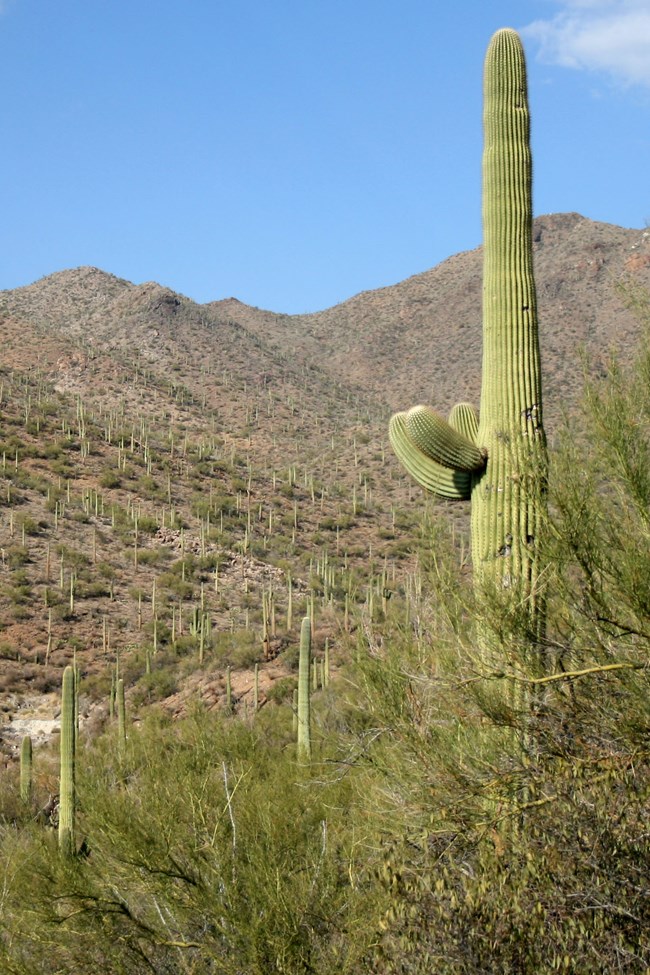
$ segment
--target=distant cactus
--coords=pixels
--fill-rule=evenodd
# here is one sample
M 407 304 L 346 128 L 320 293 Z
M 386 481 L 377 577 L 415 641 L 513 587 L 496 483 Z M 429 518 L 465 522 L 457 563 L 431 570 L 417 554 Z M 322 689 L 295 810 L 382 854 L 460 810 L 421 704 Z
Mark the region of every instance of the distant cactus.
M 225 676 L 226 684 L 226 710 L 230 713 L 233 709 L 232 685 L 231 678 L 231 668 L 229 664 L 226 668 Z
M 329 639 L 326 637 L 325 644 L 323 667 L 323 687 L 326 688 L 329 686 L 330 674 L 330 660 Z
M 484 83 L 483 225 L 484 229 L 483 330 L 483 371 L 480 417 L 466 403 L 453 408 L 448 423 L 425 406 L 392 417 L 389 434 L 394 450 L 408 471 L 426 489 L 447 499 L 471 498 L 473 568 L 478 592 L 508 590 L 508 597 L 526 612 L 533 632 L 540 636 L 544 623 L 544 604 L 540 580 L 539 541 L 545 510 L 546 447 L 542 424 L 541 375 L 532 251 L 531 165 L 525 60 L 520 38 L 512 29 L 502 29 L 493 36 L 486 55 Z
M 297 752 L 299 760 L 308 762 L 311 758 L 310 696 L 311 644 L 311 617 L 305 616 L 301 624 L 299 662 L 297 716 Z
M 122 754 L 126 745 L 127 736 L 126 723 L 126 711 L 124 679 L 120 677 L 117 681 L 116 695 L 118 726 L 118 748 Z
M 20 759 L 20 792 L 21 800 L 26 804 L 30 804 L 32 797 L 33 769 L 32 760 L 33 756 L 32 741 L 31 736 L 27 735 L 23 739 L 21 744 Z
M 65 856 L 72 856 L 76 852 L 75 829 L 75 808 L 76 804 L 75 785 L 75 705 L 76 693 L 74 668 L 68 665 L 64 670 L 62 682 L 60 749 L 60 771 L 58 839 L 60 852 Z

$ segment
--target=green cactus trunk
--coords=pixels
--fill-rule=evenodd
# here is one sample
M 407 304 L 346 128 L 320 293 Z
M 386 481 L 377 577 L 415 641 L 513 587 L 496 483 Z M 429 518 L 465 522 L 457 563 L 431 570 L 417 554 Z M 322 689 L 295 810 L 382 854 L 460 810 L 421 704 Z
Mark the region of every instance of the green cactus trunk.
M 300 638 L 297 715 L 297 754 L 300 761 L 309 762 L 311 758 L 310 692 L 311 648 L 311 619 L 307 616 L 302 619 Z
M 542 423 L 541 371 L 532 254 L 532 181 L 525 63 L 522 45 L 516 32 L 507 29 L 497 32 L 489 46 L 485 62 L 484 95 L 483 215 L 484 237 L 483 314 L 483 377 L 477 442 L 488 456 L 485 468 L 472 476 L 472 544 L 474 569 L 479 586 L 511 591 L 517 605 L 525 608 L 538 636 L 542 622 L 538 548 L 544 509 L 545 445 Z
M 392 417 L 389 432 L 394 451 L 412 476 L 426 489 L 444 498 L 471 500 L 473 570 L 477 595 L 498 602 L 497 614 L 524 629 L 529 643 L 537 643 L 543 634 L 545 614 L 539 541 L 545 518 L 546 448 L 542 424 L 541 376 L 535 290 L 532 261 L 532 181 L 525 59 L 519 36 L 512 29 L 498 30 L 490 42 L 485 62 L 484 91 L 483 219 L 484 231 L 483 336 L 483 368 L 480 419 L 469 404 L 458 404 L 445 422 L 428 407 L 418 406 Z M 490 658 L 486 626 L 480 643 Z
M 230 666 L 227 666 L 225 675 L 226 685 L 226 709 L 230 714 L 233 710 L 232 691 L 231 674 L 231 670 Z
M 28 734 L 22 739 L 20 755 L 20 794 L 22 802 L 27 805 L 31 803 L 32 797 L 33 769 L 33 756 L 32 739 Z
M 126 746 L 127 737 L 126 716 L 126 707 L 124 681 L 121 677 L 117 682 L 116 694 L 117 706 L 118 730 L 118 752 L 123 756 Z
M 75 830 L 75 705 L 76 692 L 74 667 L 68 665 L 64 671 L 62 683 L 60 753 L 59 821 L 58 828 L 59 849 L 64 856 L 73 856 L 76 851 Z

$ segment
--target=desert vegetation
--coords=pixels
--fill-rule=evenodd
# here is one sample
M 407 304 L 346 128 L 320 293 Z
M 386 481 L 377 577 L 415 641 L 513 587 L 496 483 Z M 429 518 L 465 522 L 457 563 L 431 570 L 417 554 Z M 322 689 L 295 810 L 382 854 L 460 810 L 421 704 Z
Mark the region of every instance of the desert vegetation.
M 645 973 L 650 968 L 649 715 L 650 574 L 646 552 L 650 493 L 650 309 L 641 260 L 619 262 L 615 300 L 640 339 L 635 356 L 584 352 L 584 388 L 560 422 L 557 404 L 545 450 L 531 263 L 535 234 L 507 280 L 528 296 L 517 322 L 529 362 L 506 336 L 511 319 L 497 308 L 480 417 L 464 406 L 446 424 L 429 410 L 400 427 L 401 454 L 418 474 L 426 446 L 426 486 L 451 485 L 448 500 L 434 501 L 406 478 L 387 448 L 388 417 L 396 392 L 378 395 L 390 350 L 375 382 L 360 383 L 350 347 L 323 362 L 315 323 L 235 307 L 200 308 L 156 285 L 134 286 L 93 269 L 59 275 L 4 296 L 0 410 L 0 599 L 4 766 L 0 779 L 0 970 L 15 975 L 97 973 L 174 975 L 500 973 Z M 501 363 L 535 377 L 522 383 L 535 402 L 513 399 L 507 438 L 496 424 Z M 530 233 L 529 170 L 519 173 L 524 231 Z M 417 348 L 417 328 L 406 336 L 398 393 Z M 545 394 L 566 375 L 556 361 Z M 354 341 L 345 307 L 337 326 Z
M 28 790 L 14 765 L 2 778 L 3 969 L 10 972 L 94 971 L 137 972 L 544 972 L 645 971 L 648 963 L 648 637 L 650 622 L 644 545 L 648 509 L 647 456 L 650 446 L 650 349 L 644 346 L 633 373 L 611 364 L 608 378 L 588 383 L 582 414 L 574 416 L 550 458 L 549 606 L 544 649 L 550 664 L 543 679 L 536 665 L 490 669 L 475 639 L 476 596 L 467 572 L 466 540 L 432 507 L 425 508 L 413 533 L 413 567 L 353 611 L 344 627 L 344 599 L 336 596 L 337 662 L 328 685 L 311 692 L 311 760 L 297 752 L 291 686 L 255 712 L 240 699 L 211 709 L 198 695 L 179 719 L 162 707 L 126 704 L 126 715 L 105 716 L 102 731 L 81 732 L 76 748 L 76 856 L 62 855 L 57 831 L 45 812 L 48 796 L 58 790 L 58 743 L 34 748 Z M 493 690 L 515 682 L 536 690 L 534 707 Z M 482 625 L 503 640 L 503 617 L 482 604 Z M 164 666 L 153 657 L 151 677 L 180 669 L 165 656 Z M 132 694 L 141 684 L 124 663 Z

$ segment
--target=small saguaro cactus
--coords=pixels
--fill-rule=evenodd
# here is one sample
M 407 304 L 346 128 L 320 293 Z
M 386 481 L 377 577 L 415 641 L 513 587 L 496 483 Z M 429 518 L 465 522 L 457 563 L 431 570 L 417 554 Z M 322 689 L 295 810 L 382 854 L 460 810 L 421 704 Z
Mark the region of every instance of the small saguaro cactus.
M 27 735 L 22 739 L 20 755 L 20 794 L 22 802 L 26 804 L 30 804 L 32 797 L 33 769 L 33 754 L 32 741 L 31 736 Z
M 520 39 L 514 30 L 502 29 L 493 36 L 486 55 L 484 82 L 483 221 L 484 233 L 483 316 L 483 361 L 480 415 L 468 404 L 457 405 L 446 422 L 427 406 L 417 406 L 392 418 L 389 431 L 392 446 L 409 473 L 426 489 L 447 499 L 471 499 L 472 553 L 474 577 L 478 594 L 489 590 L 504 593 L 510 606 L 526 614 L 529 631 L 539 638 L 544 629 L 544 604 L 539 553 L 540 532 L 545 514 L 546 447 L 542 424 L 541 375 L 532 250 L 531 164 L 525 59 Z
M 123 678 L 117 679 L 116 695 L 118 726 L 118 749 L 121 754 L 125 751 L 127 738 L 126 711 L 125 691 Z
M 310 695 L 311 643 L 311 618 L 307 616 L 302 619 L 300 637 L 298 685 L 297 720 L 297 751 L 298 759 L 307 762 L 311 759 Z
M 59 849 L 64 856 L 72 856 L 76 852 L 75 829 L 75 808 L 76 804 L 75 787 L 75 703 L 76 693 L 74 668 L 68 665 L 64 670 L 62 682 L 60 752 L 59 820 L 58 829 Z
M 229 664 L 226 668 L 225 679 L 226 709 L 228 713 L 232 713 L 233 709 L 232 684 L 231 677 L 231 669 Z

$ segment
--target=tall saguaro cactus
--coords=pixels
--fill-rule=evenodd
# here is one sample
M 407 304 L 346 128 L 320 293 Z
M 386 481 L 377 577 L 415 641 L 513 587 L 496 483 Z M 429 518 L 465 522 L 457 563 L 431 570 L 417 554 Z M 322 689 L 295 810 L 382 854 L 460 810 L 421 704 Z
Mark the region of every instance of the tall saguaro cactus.
M 540 358 L 532 250 L 532 174 L 525 60 L 519 36 L 512 30 L 501 30 L 493 37 L 486 56 L 484 86 L 483 216 L 484 234 L 483 330 L 483 377 L 478 442 L 487 449 L 488 461 L 484 475 L 477 477 L 472 496 L 473 555 L 476 566 L 486 568 L 504 587 L 517 586 L 520 596 L 531 601 L 532 611 L 539 604 L 539 560 L 536 553 L 543 514 L 543 495 L 546 467 L 542 415 Z
M 453 408 L 448 423 L 424 405 L 392 417 L 389 436 L 396 453 L 409 472 L 425 489 L 447 498 L 471 498 L 472 549 L 474 578 L 479 592 L 491 591 L 505 593 L 511 606 L 525 613 L 530 630 L 539 637 L 544 627 L 544 603 L 540 578 L 539 538 L 545 510 L 546 447 L 542 424 L 541 377 L 535 289 L 532 261 L 532 180 L 525 59 L 520 39 L 514 30 L 502 29 L 493 36 L 486 55 L 484 81 L 483 225 L 484 235 L 483 318 L 483 364 L 480 416 L 466 403 Z
M 76 697 L 75 674 L 73 666 L 67 666 L 64 671 L 62 682 L 60 749 L 59 823 L 58 828 L 59 849 L 64 856 L 73 856 L 76 851 L 75 830 L 75 807 L 76 803 L 75 788 L 75 713 L 76 709 L 75 702 Z

